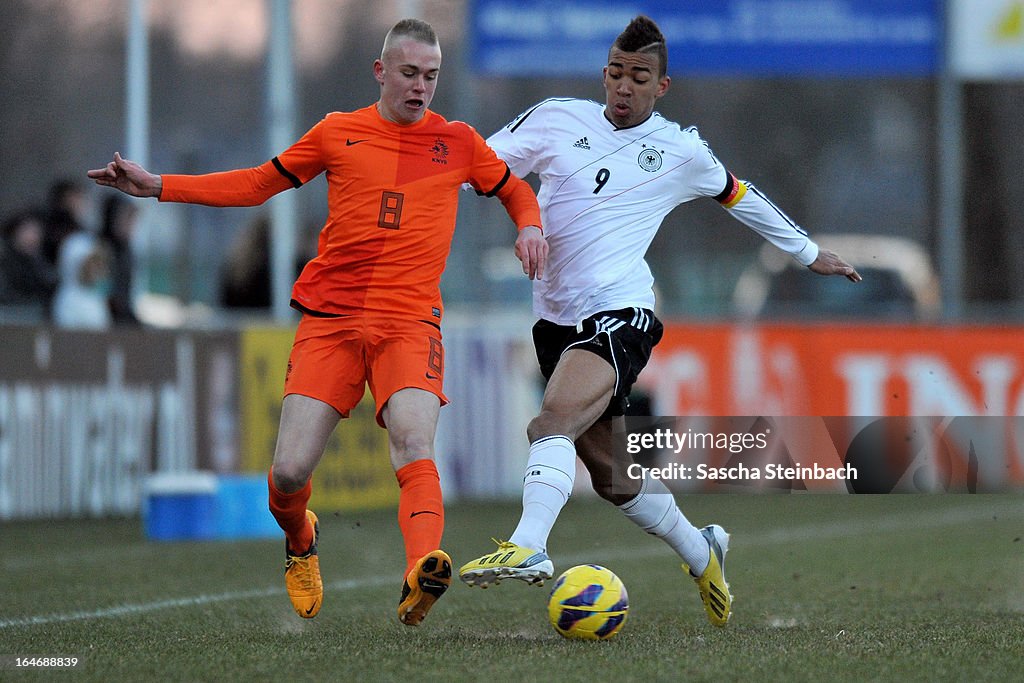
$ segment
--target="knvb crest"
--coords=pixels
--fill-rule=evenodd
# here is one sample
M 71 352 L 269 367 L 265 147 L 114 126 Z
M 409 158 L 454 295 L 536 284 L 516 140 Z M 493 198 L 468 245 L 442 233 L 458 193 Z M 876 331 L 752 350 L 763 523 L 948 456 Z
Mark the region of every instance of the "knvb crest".
M 434 144 L 430 149 L 432 156 L 432 162 L 443 165 L 448 163 L 447 158 L 449 154 L 449 148 L 446 142 L 442 138 L 437 138 Z
M 662 167 L 664 150 L 659 151 L 652 147 L 649 147 L 645 144 L 637 160 L 640 167 L 646 171 L 651 172 L 656 172 Z

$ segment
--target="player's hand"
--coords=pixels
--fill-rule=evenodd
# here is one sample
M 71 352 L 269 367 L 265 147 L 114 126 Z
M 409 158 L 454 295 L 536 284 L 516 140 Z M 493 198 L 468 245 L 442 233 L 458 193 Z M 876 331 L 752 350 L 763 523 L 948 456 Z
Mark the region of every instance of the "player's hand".
M 841 275 L 853 282 L 858 282 L 862 281 L 862 277 L 854 268 L 833 252 L 826 250 L 820 250 L 816 259 L 808 266 L 811 271 L 821 275 Z
M 113 160 L 103 168 L 90 170 L 87 173 L 88 177 L 94 180 L 97 184 L 115 188 L 127 194 L 138 197 L 159 197 L 162 187 L 162 180 L 160 176 L 150 173 L 139 164 L 121 157 L 119 153 L 115 152 Z
M 536 226 L 528 226 L 520 230 L 515 245 L 515 253 L 521 262 L 524 273 L 532 280 L 542 278 L 548 252 L 548 245 L 540 228 Z

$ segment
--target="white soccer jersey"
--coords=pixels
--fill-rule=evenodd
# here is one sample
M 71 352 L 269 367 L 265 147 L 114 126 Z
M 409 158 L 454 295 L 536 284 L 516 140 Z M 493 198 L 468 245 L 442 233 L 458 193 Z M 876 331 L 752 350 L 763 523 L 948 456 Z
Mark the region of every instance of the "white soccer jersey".
M 538 196 L 549 253 L 543 278 L 534 282 L 534 314 L 557 324 L 574 325 L 596 312 L 631 307 L 654 308 L 653 277 L 644 256 L 664 218 L 677 205 L 699 197 L 716 197 L 737 218 L 807 266 L 817 257 L 817 247 L 798 226 L 747 183 L 737 184 L 693 128 L 684 129 L 656 113 L 637 126 L 620 130 L 604 116 L 604 105 L 587 99 L 548 99 L 526 111 L 487 140 L 518 177 L 537 172 L 542 183 Z

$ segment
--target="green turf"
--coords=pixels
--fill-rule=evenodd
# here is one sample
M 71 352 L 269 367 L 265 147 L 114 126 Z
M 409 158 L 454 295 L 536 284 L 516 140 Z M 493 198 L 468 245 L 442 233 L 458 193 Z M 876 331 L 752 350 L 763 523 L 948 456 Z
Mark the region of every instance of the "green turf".
M 659 541 L 641 533 L 607 503 L 575 498 L 563 513 L 549 544 L 557 569 L 592 561 L 612 568 L 628 586 L 632 607 L 623 631 L 610 642 L 570 642 L 557 635 L 546 622 L 546 589 L 510 582 L 484 591 L 455 584 L 420 629 L 401 626 L 396 619 L 402 552 L 393 510 L 340 515 L 322 514 L 321 561 L 327 590 L 321 615 L 307 622 L 295 616 L 283 591 L 281 542 L 267 541 L 156 544 L 143 541 L 137 520 L 11 523 L 0 525 L 3 570 L 0 581 L 0 680 L 345 681 L 829 681 L 1018 681 L 1024 666 L 1024 496 L 699 495 L 683 500 L 685 511 L 699 526 L 716 520 L 734 534 L 726 571 L 735 596 L 733 621 L 723 630 L 708 625 L 693 584 L 684 576 L 674 555 Z M 517 518 L 519 505 L 450 504 L 444 545 L 458 563 L 489 550 L 491 535 L 508 535 Z M 16 671 L 10 656 L 78 656 L 82 662 L 74 671 Z

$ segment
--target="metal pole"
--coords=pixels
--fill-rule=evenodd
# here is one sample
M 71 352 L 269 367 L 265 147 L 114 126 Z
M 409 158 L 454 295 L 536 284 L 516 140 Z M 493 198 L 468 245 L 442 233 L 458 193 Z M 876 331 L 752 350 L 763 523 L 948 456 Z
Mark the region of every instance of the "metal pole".
M 125 123 L 126 135 L 124 156 L 148 168 L 150 153 L 149 141 L 150 103 L 149 78 L 149 61 L 148 0 L 130 0 L 126 40 L 125 69 Z M 138 212 L 136 222 L 137 228 L 133 249 L 138 256 L 135 260 L 133 281 L 136 292 L 148 290 L 150 285 L 151 234 L 152 222 L 149 218 L 148 202 L 135 201 Z
M 937 138 L 938 170 L 938 244 L 939 266 L 943 304 L 942 316 L 947 323 L 955 322 L 963 316 L 965 262 L 963 212 L 963 167 L 964 161 L 963 128 L 964 120 L 962 84 L 953 72 L 950 54 L 952 11 L 948 0 L 943 3 L 943 20 L 944 30 L 943 53 L 938 82 L 938 133 Z
M 131 0 L 129 8 L 126 54 L 126 87 L 125 106 L 126 128 L 126 147 L 124 152 L 127 157 L 147 167 L 149 163 L 149 68 L 148 27 L 146 19 L 148 12 L 148 0 Z
M 292 30 L 292 11 L 291 0 L 269 0 L 270 17 L 268 39 L 266 101 L 268 120 L 269 157 L 277 155 L 295 141 L 296 116 Z M 295 277 L 294 268 L 296 257 L 296 198 L 293 192 L 285 192 L 270 200 L 271 237 L 270 242 L 271 297 L 273 318 L 279 323 L 288 323 L 294 318 L 289 305 L 291 289 Z

